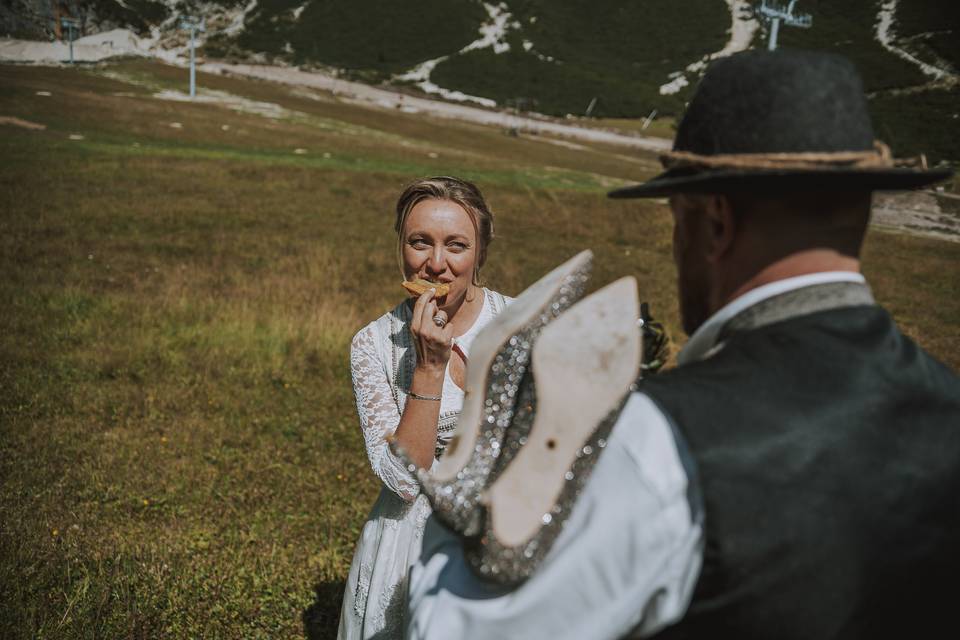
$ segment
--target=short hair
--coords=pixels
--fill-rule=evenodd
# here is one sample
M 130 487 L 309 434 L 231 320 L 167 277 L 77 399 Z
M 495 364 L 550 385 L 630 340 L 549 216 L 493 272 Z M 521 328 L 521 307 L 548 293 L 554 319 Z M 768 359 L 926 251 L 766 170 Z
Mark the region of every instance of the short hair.
M 494 237 L 494 216 L 477 186 L 467 180 L 450 176 L 437 176 L 415 180 L 405 188 L 397 201 L 395 228 L 398 238 L 397 248 L 399 261 L 402 269 L 403 228 L 410 212 L 417 204 L 425 200 L 434 199 L 451 201 L 462 207 L 470 217 L 476 232 L 478 248 L 478 258 L 473 277 L 474 284 L 479 285 L 479 270 L 486 261 L 487 250 Z
M 750 218 L 751 224 L 763 224 L 778 232 L 770 237 L 772 242 L 793 251 L 814 241 L 820 246 L 832 248 L 844 254 L 859 257 L 869 220 L 871 205 L 871 192 L 866 190 L 844 190 L 822 191 L 811 189 L 806 191 L 788 190 L 775 192 L 759 189 L 754 192 L 741 191 L 724 194 L 730 201 L 734 216 L 740 223 Z

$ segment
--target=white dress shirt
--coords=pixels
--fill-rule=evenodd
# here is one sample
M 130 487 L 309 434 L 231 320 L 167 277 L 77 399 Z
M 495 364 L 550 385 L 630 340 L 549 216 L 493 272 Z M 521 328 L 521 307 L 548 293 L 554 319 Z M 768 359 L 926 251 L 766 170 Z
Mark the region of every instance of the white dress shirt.
M 688 607 L 701 568 L 704 533 L 698 506 L 688 501 L 688 479 L 674 433 L 666 416 L 648 396 L 636 392 L 628 401 L 589 480 L 548 556 L 534 574 L 514 590 L 499 588 L 477 578 L 466 564 L 458 538 L 432 518 L 427 522 L 420 559 L 412 569 L 408 595 L 407 638 L 440 639 L 521 638 L 525 640 L 579 638 L 601 639 L 651 635 L 682 617 Z M 715 343 L 725 323 L 743 310 L 763 300 L 801 287 L 834 282 L 864 282 L 862 275 L 850 272 L 824 272 L 781 280 L 752 290 L 721 308 L 693 334 L 678 356 L 679 366 L 708 357 L 723 347 Z

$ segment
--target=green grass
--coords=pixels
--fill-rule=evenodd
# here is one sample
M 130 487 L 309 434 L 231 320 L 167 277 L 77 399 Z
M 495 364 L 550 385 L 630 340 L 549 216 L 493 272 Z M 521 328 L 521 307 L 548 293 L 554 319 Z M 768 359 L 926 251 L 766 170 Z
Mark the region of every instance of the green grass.
M 357 536 L 379 487 L 366 462 L 352 397 L 346 353 L 352 333 L 399 301 L 391 209 L 404 183 L 422 173 L 460 173 L 477 178 L 497 216 L 498 233 L 484 277 L 496 289 L 515 295 L 553 265 L 586 246 L 597 253 L 596 286 L 631 273 L 677 343 L 682 343 L 676 306 L 669 214 L 662 203 L 610 201 L 602 197 L 608 185 L 649 176 L 655 169 L 649 158 L 595 147 L 577 151 L 490 129 L 347 105 L 318 94 L 314 100 L 277 85 L 201 75 L 201 86 L 281 105 L 298 115 L 276 121 L 211 105 L 158 101 L 145 87 L 182 83 L 184 70 L 138 61 L 90 71 L 0 66 L 0 113 L 46 124 L 44 132 L 2 126 L 0 140 L 0 362 L 0 638 L 333 638 L 342 588 Z M 869 234 L 864 267 L 876 293 L 910 335 L 954 368 L 960 367 L 959 245 L 887 233 Z M 139 78 L 137 86 L 101 75 L 103 71 Z
M 870 92 L 920 84 L 926 79 L 916 66 L 888 52 L 875 38 L 875 26 L 879 3 L 875 0 L 849 0 L 839 3 L 828 0 L 804 0 L 796 8 L 813 16 L 813 27 L 809 29 L 784 27 L 780 30 L 778 40 L 780 46 L 827 51 L 844 55 L 853 61 L 863 78 L 866 90 Z M 900 2 L 902 6 L 910 2 Z
M 645 129 L 644 126 L 645 118 L 580 118 L 575 121 L 577 125 L 590 128 L 609 129 L 648 136 L 665 138 L 672 140 L 675 136 L 678 123 L 676 119 L 669 116 L 661 117 L 658 113 Z
M 960 87 L 934 88 L 915 93 L 901 94 L 882 94 L 874 97 L 869 103 L 877 136 L 891 146 L 897 155 L 914 156 L 925 153 L 932 162 L 946 161 L 960 167 Z M 931 112 L 940 116 L 935 123 L 930 123 Z
M 440 86 L 494 99 L 502 105 L 559 116 L 583 114 L 595 97 L 594 116 L 600 119 L 642 118 L 656 108 L 664 118 L 678 117 L 694 86 L 671 96 L 661 96 L 658 89 L 675 72 L 724 46 L 730 21 L 727 4 L 719 0 L 677 3 L 672 0 L 547 2 L 542 0 L 508 0 L 509 9 L 519 26 L 508 33 L 509 53 L 496 54 L 489 48 L 451 56 L 436 67 L 431 78 Z M 335 0 L 311 3 L 295 23 L 292 12 L 301 0 L 272 0 L 258 6 L 237 43 L 215 38 L 206 46 L 210 56 L 239 56 L 237 45 L 304 64 L 314 63 L 347 69 L 352 76 L 375 82 L 432 57 L 451 54 L 476 37 L 485 15 L 477 2 L 435 0 L 414 10 L 404 3 L 367 0 L 360 6 Z M 878 132 L 900 154 L 924 153 L 934 162 L 960 163 L 955 105 L 960 96 L 958 88 L 936 90 L 928 94 L 895 95 L 897 90 L 922 84 L 928 79 L 912 64 L 887 52 L 874 38 L 878 1 L 860 0 L 838 3 L 825 0 L 805 0 L 798 8 L 815 16 L 813 29 L 782 28 L 779 35 L 781 46 L 830 51 L 851 57 L 863 76 L 867 90 L 876 94 L 870 102 Z M 896 32 L 922 55 L 924 47 L 956 64 L 958 9 L 933 0 L 899 3 Z M 673 130 L 661 128 L 653 134 L 672 137 Z M 904 116 L 920 110 L 925 117 Z M 527 52 L 524 40 L 533 44 Z
M 312 62 L 350 70 L 374 72 L 371 78 L 385 77 L 413 66 L 420 62 L 458 50 L 476 38 L 479 27 L 487 15 L 479 3 L 468 0 L 353 0 L 347 2 L 332 0 L 316 0 L 308 4 L 298 20 L 294 19 L 293 10 L 304 4 L 301 0 L 268 0 L 259 3 L 255 11 L 247 18 L 246 28 L 236 41 L 242 47 L 290 59 L 299 64 Z
M 960 89 L 954 87 L 902 93 L 902 89 L 925 84 L 929 79 L 914 65 L 888 52 L 874 38 L 878 4 L 877 0 L 856 0 L 840 3 L 823 0 L 804 0 L 797 8 L 813 15 L 814 23 L 812 29 L 782 28 L 778 39 L 781 46 L 834 52 L 848 57 L 853 61 L 864 80 L 866 90 L 871 93 L 870 106 L 877 136 L 889 144 L 897 155 L 917 155 L 924 152 L 932 162 L 944 161 L 960 165 L 960 121 L 953 116 L 960 110 Z M 896 17 L 895 33 L 898 38 L 937 28 L 951 30 L 957 28 L 957 10 L 953 3 L 944 3 L 933 0 L 899 2 Z
M 701 0 L 679 3 L 668 0 L 648 0 L 628 3 L 617 0 L 579 0 L 561 3 L 538 0 L 514 0 L 507 3 L 521 28 L 509 35 L 510 52 L 498 55 L 488 48 L 455 56 L 437 66 L 431 77 L 438 85 L 495 99 L 500 103 L 521 100 L 527 109 L 554 115 L 583 114 L 594 96 L 597 100 L 593 114 L 599 117 L 644 116 L 656 107 L 664 114 L 677 114 L 683 107 L 683 96 L 660 96 L 659 87 L 669 81 L 669 75 L 723 47 L 730 22 L 727 4 L 719 0 Z M 523 41 L 528 40 L 534 45 L 530 52 L 524 50 Z M 537 55 L 554 59 L 545 61 Z
M 432 78 L 443 86 L 549 114 L 582 114 L 593 97 L 597 98 L 594 115 L 612 117 L 645 115 L 655 108 L 666 114 L 680 112 L 684 96 L 660 96 L 658 88 L 669 80 L 668 75 L 723 47 L 730 21 L 726 4 L 720 0 L 699 0 L 679 4 L 670 0 L 647 0 L 627 3 L 620 0 L 546 2 L 539 0 L 511 0 L 505 3 L 520 26 L 507 38 L 512 50 L 500 56 L 487 49 L 452 56 L 437 67 Z M 488 16 L 479 2 L 468 0 L 391 1 L 365 0 L 359 3 L 330 0 L 311 2 L 296 21 L 292 11 L 303 3 L 299 0 L 267 0 L 246 18 L 245 31 L 235 39 L 214 35 L 205 46 L 206 53 L 214 57 L 242 57 L 245 49 L 300 64 L 316 64 L 343 69 L 348 76 L 370 81 L 380 81 L 432 58 L 454 54 L 479 36 L 478 29 Z M 522 41 L 531 40 L 535 49 L 526 52 Z M 548 63 L 536 55 L 555 58 Z
M 730 21 L 727 4 L 721 0 L 566 0 L 505 0 L 512 17 L 507 41 L 511 51 L 496 55 L 490 48 L 460 54 L 456 52 L 479 36 L 478 29 L 488 18 L 479 0 L 312 0 L 261 0 L 246 18 L 244 30 L 235 38 L 211 31 L 201 54 L 215 59 L 244 60 L 253 52 L 274 61 L 335 69 L 346 77 L 379 84 L 427 59 L 451 56 L 436 67 L 432 79 L 443 87 L 497 100 L 499 105 L 556 116 L 582 115 L 596 98 L 592 114 L 601 119 L 643 118 L 655 108 L 663 117 L 678 118 L 697 81 L 675 95 L 660 95 L 659 89 L 672 74 L 724 46 Z M 802 0 L 797 9 L 814 15 L 813 29 L 781 28 L 780 46 L 837 52 L 854 60 L 871 94 L 876 125 L 901 153 L 925 152 L 933 161 L 960 162 L 953 105 L 960 97 L 960 88 L 941 88 L 925 97 L 890 95 L 928 82 L 916 66 L 886 51 L 873 37 L 880 0 Z M 899 43 L 929 62 L 940 60 L 960 69 L 960 3 L 937 0 L 910 0 L 898 4 L 895 31 Z M 131 0 L 122 4 L 109 0 L 96 0 L 92 7 L 99 18 L 145 33 L 168 15 L 168 9 L 154 0 Z M 918 100 L 925 115 L 921 122 L 897 117 L 896 113 L 915 111 L 914 100 Z M 235 8 L 247 4 L 242 0 L 216 0 L 215 5 Z M 753 45 L 762 47 L 766 36 L 761 31 Z M 671 135 L 671 130 L 654 131 L 654 135 Z M 294 10 L 304 8 L 296 19 Z
M 912 48 L 918 49 L 922 59 L 927 59 L 923 54 L 923 47 L 928 47 L 933 53 L 952 65 L 955 71 L 960 71 L 960 3 L 937 0 L 910 0 L 898 4 L 896 32 L 899 39 L 908 39 Z

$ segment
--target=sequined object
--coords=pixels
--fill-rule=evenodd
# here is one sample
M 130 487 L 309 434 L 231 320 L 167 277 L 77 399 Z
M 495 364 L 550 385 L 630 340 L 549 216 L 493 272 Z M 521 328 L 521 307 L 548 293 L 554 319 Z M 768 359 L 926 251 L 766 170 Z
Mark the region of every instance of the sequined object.
M 490 481 L 490 476 L 503 452 L 502 444 L 507 430 L 513 422 L 521 381 L 528 370 L 532 348 L 543 328 L 581 298 L 589 278 L 590 266 L 589 261 L 562 279 L 556 294 L 521 329 L 508 339 L 502 349 L 497 353 L 489 370 L 479 430 L 471 457 L 452 481 L 438 482 L 428 471 L 414 467 L 423 492 L 428 498 L 438 519 L 455 531 L 465 536 L 478 535 L 482 530 L 485 512 L 479 501 L 480 495 Z
M 536 534 L 523 544 L 511 547 L 501 544 L 494 533 L 489 519 L 485 519 L 482 533 L 464 538 L 465 555 L 471 568 L 482 578 L 508 585 L 514 585 L 523 581 L 533 573 L 549 552 L 562 530 L 567 518 L 586 484 L 589 477 L 608 441 L 611 432 L 628 398 L 628 392 L 618 404 L 598 425 L 586 443 L 577 451 L 576 458 L 564 477 L 565 482 L 558 499 L 551 510 L 541 516 L 542 525 Z M 516 435 L 518 446 L 522 446 L 532 426 L 532 416 L 529 424 L 522 424 Z
M 527 369 L 519 389 L 512 424 L 505 434 L 501 447 L 500 455 L 487 481 L 487 486 L 491 486 L 516 456 L 520 450 L 526 443 L 534 421 L 537 403 L 535 379 L 533 369 Z

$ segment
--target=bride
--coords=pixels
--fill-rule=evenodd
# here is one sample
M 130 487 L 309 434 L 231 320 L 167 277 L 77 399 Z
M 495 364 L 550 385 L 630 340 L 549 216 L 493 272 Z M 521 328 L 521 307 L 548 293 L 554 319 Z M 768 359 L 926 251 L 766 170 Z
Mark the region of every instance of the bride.
M 405 301 L 356 333 L 351 346 L 351 367 L 358 412 L 370 464 L 383 486 L 362 531 L 347 579 L 338 633 L 340 640 L 401 638 L 402 633 L 407 571 L 419 556 L 423 529 L 431 510 L 414 476 L 390 450 L 387 440 L 392 436 L 418 466 L 431 469 L 452 435 L 464 398 L 465 371 L 473 338 L 510 300 L 503 295 L 480 286 L 478 277 L 493 236 L 493 217 L 476 185 L 451 176 L 418 180 L 406 188 L 397 202 L 395 228 L 398 235 L 398 252 L 405 280 L 423 279 L 439 286 Z M 445 286 L 450 288 L 443 297 L 436 296 Z

